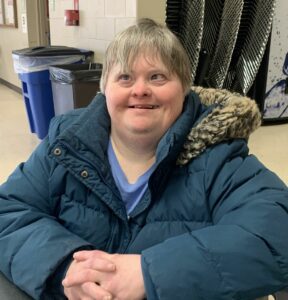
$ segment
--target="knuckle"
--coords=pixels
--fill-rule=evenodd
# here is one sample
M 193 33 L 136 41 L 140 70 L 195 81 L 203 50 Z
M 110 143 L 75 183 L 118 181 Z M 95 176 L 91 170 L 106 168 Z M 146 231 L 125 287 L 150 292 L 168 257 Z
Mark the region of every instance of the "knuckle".
M 93 283 L 89 282 L 85 282 L 87 283 L 82 284 L 82 290 L 83 290 L 85 294 L 91 295 L 93 292 L 93 286 L 92 288 Z
M 88 282 L 84 282 L 82 285 L 82 289 L 85 291 L 89 290 L 90 288 L 90 284 L 92 283 Z
M 112 254 L 112 257 L 116 259 L 121 255 L 117 253 L 114 254 Z
M 89 269 L 93 268 L 93 260 L 89 259 L 86 263 L 86 267 Z
M 100 254 L 102 252 L 99 250 L 95 250 L 92 252 L 94 256 L 96 256 Z
M 101 287 L 106 290 L 108 290 L 106 291 L 112 290 L 112 286 L 111 282 L 106 281 L 102 283 L 101 282 Z
M 106 281 L 102 283 L 101 284 L 101 288 L 102 286 L 105 290 L 110 291 L 114 291 L 118 290 L 118 287 L 113 280 L 108 280 Z
M 82 277 L 83 275 L 83 280 L 86 281 L 92 281 L 93 279 L 93 270 L 89 269 L 88 269 L 84 271 Z

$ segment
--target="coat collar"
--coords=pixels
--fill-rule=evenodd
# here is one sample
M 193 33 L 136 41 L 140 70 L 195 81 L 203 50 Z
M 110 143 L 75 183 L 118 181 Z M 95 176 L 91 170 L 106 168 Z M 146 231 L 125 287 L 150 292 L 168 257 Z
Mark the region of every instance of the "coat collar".
M 197 125 L 192 128 L 183 147 L 183 150 L 178 158 L 177 163 L 179 165 L 185 165 L 192 159 L 198 156 L 209 147 L 216 144 L 230 139 L 241 138 L 248 139 L 251 133 L 261 125 L 261 114 L 255 101 L 247 97 L 245 97 L 237 93 L 232 93 L 223 89 L 218 89 L 198 87 L 193 87 L 192 90 L 198 94 L 202 103 L 213 107 L 207 115 L 199 121 Z

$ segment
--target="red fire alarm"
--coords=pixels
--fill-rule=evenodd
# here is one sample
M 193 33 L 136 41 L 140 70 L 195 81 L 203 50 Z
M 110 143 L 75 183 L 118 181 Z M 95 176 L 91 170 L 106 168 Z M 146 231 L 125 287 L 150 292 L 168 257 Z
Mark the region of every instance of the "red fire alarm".
M 79 10 L 75 10 L 75 9 L 73 10 L 65 10 L 65 25 L 70 26 L 79 26 Z

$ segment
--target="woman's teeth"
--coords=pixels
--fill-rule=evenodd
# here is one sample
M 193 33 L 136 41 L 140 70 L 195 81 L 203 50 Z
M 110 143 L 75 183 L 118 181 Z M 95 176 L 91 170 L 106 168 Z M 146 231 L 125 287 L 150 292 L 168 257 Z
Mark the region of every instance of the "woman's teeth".
M 157 105 L 133 105 L 128 107 L 130 108 L 145 109 L 154 109 L 160 107 Z

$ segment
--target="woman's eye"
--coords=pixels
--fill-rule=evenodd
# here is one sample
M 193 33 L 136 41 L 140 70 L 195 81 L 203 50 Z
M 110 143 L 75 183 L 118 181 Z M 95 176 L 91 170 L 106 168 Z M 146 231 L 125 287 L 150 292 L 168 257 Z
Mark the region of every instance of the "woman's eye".
M 117 78 L 121 81 L 127 81 L 131 79 L 131 78 L 129 74 L 122 74 Z
M 151 80 L 162 81 L 166 79 L 165 75 L 163 74 L 154 74 L 151 76 Z

